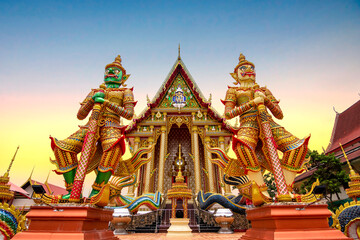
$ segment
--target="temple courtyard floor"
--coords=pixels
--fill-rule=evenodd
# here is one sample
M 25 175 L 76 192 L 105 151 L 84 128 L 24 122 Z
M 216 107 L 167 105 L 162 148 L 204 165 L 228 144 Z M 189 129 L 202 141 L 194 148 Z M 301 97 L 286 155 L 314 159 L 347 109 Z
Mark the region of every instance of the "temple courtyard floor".
M 242 232 L 236 232 L 232 234 L 205 233 L 193 233 L 191 237 L 184 237 L 180 236 L 176 237 L 174 236 L 168 237 L 167 238 L 166 233 L 136 233 L 125 235 L 118 235 L 117 237 L 122 240 L 163 240 L 167 239 L 172 240 L 203 240 L 218 239 L 237 240 L 246 233 Z

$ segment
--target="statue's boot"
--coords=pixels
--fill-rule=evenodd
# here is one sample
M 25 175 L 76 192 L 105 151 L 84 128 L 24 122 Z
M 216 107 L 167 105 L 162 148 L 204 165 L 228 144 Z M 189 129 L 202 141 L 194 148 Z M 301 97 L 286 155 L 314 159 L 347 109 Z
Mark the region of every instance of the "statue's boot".
M 254 181 L 252 181 L 251 193 L 251 199 L 253 203 L 254 206 L 260 206 L 266 203 L 268 203 L 272 202 L 272 199 L 268 195 L 266 186 L 263 186 L 259 187 L 257 183 Z
M 98 171 L 98 173 L 94 183 L 92 186 L 93 189 L 92 190 L 89 196 L 89 198 L 91 198 L 97 194 L 99 193 L 102 188 L 109 180 L 112 174 L 111 171 L 103 172 Z
M 74 169 L 70 170 L 69 172 L 63 173 L 63 174 L 65 181 L 66 189 L 68 192 L 68 194 L 62 196 L 62 199 L 69 199 L 71 194 L 71 189 L 72 191 L 75 176 L 77 167 Z

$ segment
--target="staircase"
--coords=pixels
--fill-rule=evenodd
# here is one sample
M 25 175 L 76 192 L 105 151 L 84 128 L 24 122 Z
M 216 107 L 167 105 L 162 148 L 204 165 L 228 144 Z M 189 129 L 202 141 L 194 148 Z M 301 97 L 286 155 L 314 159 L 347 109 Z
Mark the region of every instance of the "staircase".
M 143 215 L 136 215 L 132 216 L 132 220 L 127 229 L 129 232 L 142 233 L 166 233 L 171 224 L 170 225 L 171 212 L 172 214 L 171 204 L 164 204 L 164 208 L 157 211 L 148 213 Z M 220 228 L 214 219 L 212 215 L 208 212 L 197 208 L 197 206 L 193 204 L 188 204 L 188 210 L 189 226 L 193 232 L 217 232 Z M 180 212 L 177 213 L 180 215 L 182 214 L 182 209 L 176 209 Z

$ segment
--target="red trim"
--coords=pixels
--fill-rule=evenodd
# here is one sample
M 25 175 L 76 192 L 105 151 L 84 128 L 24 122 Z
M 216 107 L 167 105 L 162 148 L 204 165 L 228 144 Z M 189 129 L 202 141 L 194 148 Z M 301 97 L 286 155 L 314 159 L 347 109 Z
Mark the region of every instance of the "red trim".
M 121 149 L 122 153 L 123 154 L 124 154 L 126 149 L 125 142 L 125 135 L 123 135 L 114 143 L 113 143 L 111 147 L 105 151 L 103 152 L 106 152 L 112 149 L 115 145 L 120 144 Z
M 54 149 L 56 146 L 54 138 L 50 136 L 49 138 L 51 139 L 51 147 L 54 152 Z

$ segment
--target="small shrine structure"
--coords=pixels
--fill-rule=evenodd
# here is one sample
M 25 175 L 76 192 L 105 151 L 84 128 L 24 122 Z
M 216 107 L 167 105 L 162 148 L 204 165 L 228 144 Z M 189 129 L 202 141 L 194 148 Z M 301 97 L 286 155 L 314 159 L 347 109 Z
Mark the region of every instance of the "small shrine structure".
M 186 183 L 184 182 L 184 178 L 182 175 L 182 168 L 184 165 L 184 161 L 181 155 L 181 145 L 179 145 L 179 156 L 177 160 L 176 159 L 176 164 L 178 167 L 178 173 L 175 180 L 175 183 L 173 183 L 171 189 L 168 190 L 168 198 L 172 200 L 172 212 L 171 216 L 172 218 L 176 218 L 176 213 L 177 203 L 178 199 L 182 201 L 183 211 L 183 218 L 187 218 L 188 216 L 187 205 L 188 199 L 192 199 L 192 194 Z

